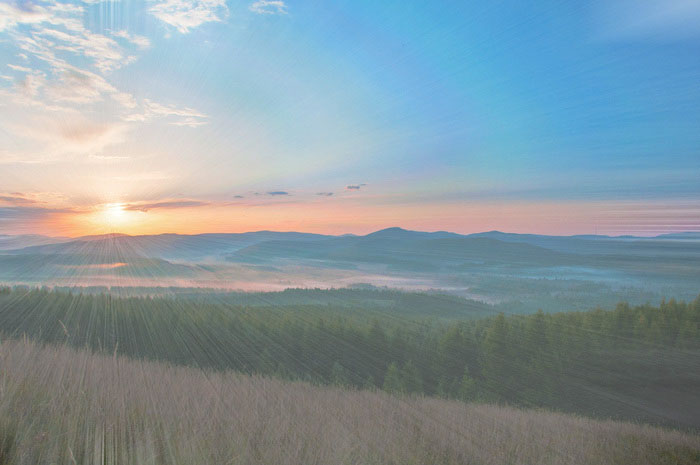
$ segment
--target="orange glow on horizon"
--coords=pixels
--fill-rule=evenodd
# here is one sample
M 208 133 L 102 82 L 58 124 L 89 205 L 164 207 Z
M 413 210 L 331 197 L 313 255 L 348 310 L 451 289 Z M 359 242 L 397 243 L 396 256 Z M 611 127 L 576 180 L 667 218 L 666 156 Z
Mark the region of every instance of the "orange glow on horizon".
M 328 202 L 292 202 L 272 204 L 210 204 L 193 207 L 140 211 L 126 208 L 120 203 L 105 204 L 87 212 L 57 214 L 42 224 L 42 234 L 72 236 L 114 233 L 138 235 L 171 233 L 186 234 L 219 233 L 234 233 L 265 230 L 308 232 L 326 234 L 364 234 L 388 227 L 398 226 L 403 228 L 426 231 L 445 230 L 464 234 L 494 230 L 509 232 L 560 235 L 585 234 L 621 234 L 654 235 L 670 231 L 659 229 L 653 211 L 663 211 L 664 205 L 657 206 L 649 214 L 649 207 L 581 202 L 456 203 L 386 204 L 367 205 L 358 202 L 339 200 Z

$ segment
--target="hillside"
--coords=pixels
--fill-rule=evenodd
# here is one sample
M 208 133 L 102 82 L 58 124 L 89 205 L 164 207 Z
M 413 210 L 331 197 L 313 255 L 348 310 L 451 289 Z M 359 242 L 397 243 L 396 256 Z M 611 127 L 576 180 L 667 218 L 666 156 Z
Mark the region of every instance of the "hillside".
M 656 307 L 619 304 L 614 310 L 487 317 L 489 308 L 458 299 L 443 298 L 439 295 L 393 293 L 386 291 L 289 291 L 269 294 L 228 294 L 204 296 L 122 298 L 106 294 L 86 295 L 20 288 L 0 290 L 0 336 L 29 338 L 51 344 L 64 344 L 98 351 L 221 371 L 227 370 L 360 388 L 377 388 L 389 391 L 559 410 L 604 418 L 618 418 L 686 428 L 700 428 L 700 297 L 689 303 L 671 300 Z
M 400 464 L 531 464 L 606 465 L 612 463 L 643 465 L 697 464 L 700 457 L 700 436 L 628 423 L 595 420 L 544 412 L 417 397 L 392 396 L 379 392 L 317 387 L 310 384 L 228 373 L 211 373 L 192 368 L 179 368 L 164 364 L 128 360 L 119 356 L 102 356 L 60 347 L 42 347 L 28 342 L 5 341 L 0 344 L 0 370 L 3 374 L 0 401 L 0 462 L 4 465 L 30 465 L 50 463 L 159 464 Z
M 495 231 L 466 235 L 441 231 L 427 232 L 388 228 L 362 236 L 348 235 L 335 236 L 292 232 L 259 231 L 246 233 L 185 235 L 169 234 L 134 236 L 111 234 L 70 239 L 35 236 L 0 236 L 0 281 L 10 284 L 65 286 L 123 286 L 199 287 L 254 291 L 270 291 L 296 287 L 317 288 L 337 288 L 364 284 L 414 290 L 436 290 L 492 304 L 507 304 L 508 310 L 531 314 L 537 310 L 558 311 L 563 308 L 582 310 L 595 306 L 612 306 L 622 299 L 636 305 L 670 296 L 692 300 L 697 294 L 697 277 L 700 273 L 700 242 L 694 234 L 663 235 L 658 237 L 554 236 L 503 233 Z

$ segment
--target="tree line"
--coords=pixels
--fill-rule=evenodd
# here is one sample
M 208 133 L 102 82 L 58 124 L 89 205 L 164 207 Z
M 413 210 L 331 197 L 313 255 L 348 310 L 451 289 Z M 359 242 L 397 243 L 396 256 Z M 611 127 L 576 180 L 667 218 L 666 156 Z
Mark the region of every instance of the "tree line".
M 0 290 L 0 331 L 6 336 L 24 336 L 50 343 L 62 343 L 94 350 L 218 370 L 227 369 L 342 386 L 481 401 L 566 409 L 604 415 L 617 414 L 634 417 L 632 404 L 641 395 L 658 395 L 671 389 L 678 402 L 692 402 L 700 384 L 700 297 L 688 303 L 671 299 L 655 305 L 632 306 L 622 303 L 612 310 L 514 315 L 501 314 L 477 320 L 444 321 L 403 318 L 373 308 L 324 305 L 295 305 L 253 306 L 199 302 L 186 299 L 141 297 L 121 298 L 103 294 L 89 295 L 40 289 L 5 289 Z

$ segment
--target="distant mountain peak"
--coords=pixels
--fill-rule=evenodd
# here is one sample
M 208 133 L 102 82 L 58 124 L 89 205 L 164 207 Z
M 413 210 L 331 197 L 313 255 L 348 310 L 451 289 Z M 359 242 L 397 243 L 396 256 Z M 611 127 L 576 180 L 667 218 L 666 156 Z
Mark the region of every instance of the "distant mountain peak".
M 415 231 L 410 231 L 402 228 L 400 227 L 391 227 L 383 229 L 382 229 L 369 234 L 366 236 L 370 236 L 391 235 L 395 234 L 410 233 Z
M 382 238 L 420 239 L 440 239 L 458 237 L 463 237 L 458 234 L 444 231 L 429 232 L 409 230 L 399 227 L 390 227 L 366 235 L 363 237 Z

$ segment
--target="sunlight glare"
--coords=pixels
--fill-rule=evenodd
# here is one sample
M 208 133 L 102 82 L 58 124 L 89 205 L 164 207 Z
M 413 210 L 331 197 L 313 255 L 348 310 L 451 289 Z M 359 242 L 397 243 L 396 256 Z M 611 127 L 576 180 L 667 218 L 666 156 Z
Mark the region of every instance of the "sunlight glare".
M 110 203 L 104 205 L 101 212 L 101 223 L 111 228 L 122 227 L 130 223 L 133 219 L 122 203 Z

